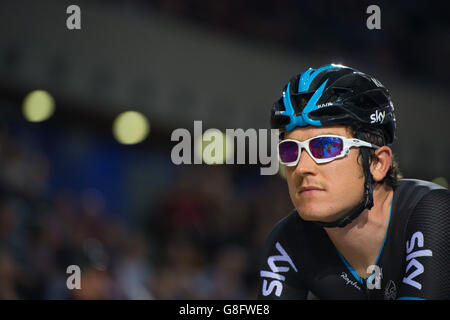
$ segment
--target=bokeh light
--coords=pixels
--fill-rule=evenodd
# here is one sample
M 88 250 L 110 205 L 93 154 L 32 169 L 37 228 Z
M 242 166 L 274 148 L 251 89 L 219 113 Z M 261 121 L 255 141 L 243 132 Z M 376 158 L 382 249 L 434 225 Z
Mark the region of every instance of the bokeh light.
M 204 132 L 204 134 L 198 138 L 194 145 L 195 147 L 195 152 L 197 157 L 203 159 L 203 162 L 209 165 L 218 164 L 223 164 L 230 160 L 234 156 L 233 147 L 233 140 L 221 131 L 217 129 L 209 129 Z
M 286 169 L 285 165 L 284 165 L 280 163 L 279 162 L 279 167 L 278 174 L 284 179 L 286 179 Z
M 35 90 L 27 94 L 23 101 L 22 108 L 23 115 L 27 121 L 34 122 L 41 122 L 46 120 L 50 118 L 53 114 L 55 109 L 55 105 L 53 97 L 47 92 L 43 90 Z
M 433 178 L 432 182 L 442 186 L 443 187 L 449 189 L 449 184 L 446 178 L 444 177 L 438 177 L 434 179 Z
M 150 131 L 150 127 L 148 119 L 142 114 L 138 112 L 134 111 L 127 111 L 120 114 L 115 120 L 113 124 L 113 133 L 118 142 L 122 144 L 130 145 L 139 143 L 146 139 Z

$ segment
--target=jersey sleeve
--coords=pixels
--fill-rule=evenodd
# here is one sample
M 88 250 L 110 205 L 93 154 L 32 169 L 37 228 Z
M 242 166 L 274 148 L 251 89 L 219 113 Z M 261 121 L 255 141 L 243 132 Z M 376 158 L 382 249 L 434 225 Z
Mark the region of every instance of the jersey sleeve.
M 306 299 L 308 291 L 302 280 L 296 259 L 295 251 L 290 247 L 286 237 L 288 221 L 286 218 L 278 223 L 272 231 L 266 242 L 258 276 L 258 299 L 265 300 L 270 300 L 281 299 L 285 300 L 292 299 Z
M 431 191 L 427 194 L 418 202 L 407 223 L 406 230 L 405 256 L 402 282 L 399 288 L 398 299 L 450 299 L 450 191 L 445 189 L 441 189 Z

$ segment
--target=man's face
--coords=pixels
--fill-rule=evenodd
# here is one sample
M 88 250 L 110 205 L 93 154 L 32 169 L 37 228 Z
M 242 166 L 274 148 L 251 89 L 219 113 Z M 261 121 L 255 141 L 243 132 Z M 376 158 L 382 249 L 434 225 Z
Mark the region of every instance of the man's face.
M 317 164 L 309 155 L 306 150 L 302 150 L 300 158 L 297 166 L 286 167 L 286 175 L 291 199 L 302 219 L 314 221 L 331 222 L 343 217 L 361 201 L 363 197 L 364 185 L 364 178 L 362 166 L 357 161 L 359 153 L 359 148 L 351 148 L 349 154 L 345 157 L 322 164 Z M 320 135 L 329 134 L 337 135 L 345 137 L 352 137 L 350 132 L 345 126 L 331 126 L 323 128 L 313 127 L 297 128 L 285 135 L 285 139 L 293 139 L 301 141 Z M 320 190 L 304 190 L 305 187 L 315 187 Z

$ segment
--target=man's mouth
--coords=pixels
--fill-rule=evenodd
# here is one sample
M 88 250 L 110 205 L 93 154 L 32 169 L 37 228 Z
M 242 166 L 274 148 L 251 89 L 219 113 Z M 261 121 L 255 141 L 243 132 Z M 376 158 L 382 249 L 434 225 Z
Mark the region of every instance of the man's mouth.
M 298 191 L 299 194 L 311 194 L 320 191 L 324 191 L 324 189 L 316 186 L 302 186 Z

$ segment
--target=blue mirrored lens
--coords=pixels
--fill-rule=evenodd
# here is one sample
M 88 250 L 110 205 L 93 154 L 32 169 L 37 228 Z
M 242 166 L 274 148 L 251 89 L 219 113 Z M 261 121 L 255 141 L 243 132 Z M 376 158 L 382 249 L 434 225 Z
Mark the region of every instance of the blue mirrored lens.
M 313 156 L 318 159 L 323 159 L 332 158 L 340 155 L 343 149 L 343 141 L 341 138 L 333 137 L 321 137 L 313 139 L 309 142 L 309 148 Z

